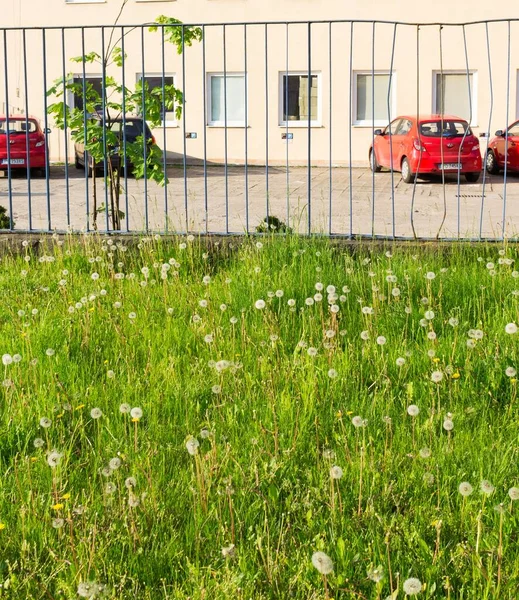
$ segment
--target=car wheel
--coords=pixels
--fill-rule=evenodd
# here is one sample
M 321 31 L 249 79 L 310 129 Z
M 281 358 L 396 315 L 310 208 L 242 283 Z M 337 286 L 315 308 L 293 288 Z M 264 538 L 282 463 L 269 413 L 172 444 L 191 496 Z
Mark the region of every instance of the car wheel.
M 30 174 L 31 178 L 36 178 L 45 177 L 45 169 L 43 168 L 31 168 L 30 170 Z
M 370 168 L 372 172 L 379 172 L 381 171 L 381 167 L 378 163 L 375 153 L 373 149 L 371 149 L 370 152 L 369 156 Z
M 475 183 L 479 180 L 480 174 L 480 172 L 466 172 L 465 175 L 466 181 L 470 183 Z
M 80 164 L 79 160 L 79 158 L 76 152 L 75 154 L 75 168 L 77 169 L 81 169 L 84 167 Z
M 408 159 L 404 157 L 401 164 L 401 176 L 405 183 L 409 183 L 413 182 L 414 178 L 414 174 L 411 171 L 410 165 Z
M 489 174 L 499 174 L 499 168 L 494 152 L 491 150 L 489 150 L 486 155 L 485 162 L 485 168 Z

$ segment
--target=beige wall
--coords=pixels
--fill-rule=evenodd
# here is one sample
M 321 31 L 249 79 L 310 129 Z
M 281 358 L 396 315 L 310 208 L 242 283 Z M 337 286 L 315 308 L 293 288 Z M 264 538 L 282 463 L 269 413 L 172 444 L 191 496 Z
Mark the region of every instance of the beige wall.
M 355 71 L 389 71 L 395 29 L 392 24 L 376 24 L 372 63 L 373 24 L 356 22 L 352 30 L 351 23 L 314 23 L 311 28 L 311 70 L 319 76 L 320 123 L 311 129 L 311 157 L 314 164 L 329 164 L 340 165 L 366 163 L 373 127 L 350 125 L 353 121 L 350 93 L 357 95 L 353 83 Z M 513 18 L 516 6 L 510 1 L 492 7 L 492 14 L 480 3 L 436 1 L 433 15 L 418 1 L 387 2 L 366 0 L 346 3 L 341 0 L 204 0 L 144 1 L 129 0 L 119 23 L 132 24 L 151 22 L 159 13 L 174 16 L 187 23 L 205 23 L 335 19 L 371 19 L 414 22 L 440 21 L 453 22 L 491 18 Z M 281 138 L 287 127 L 280 126 L 281 76 L 285 72 L 308 72 L 308 25 L 289 25 L 280 24 L 267 27 L 268 51 L 265 70 L 265 25 L 247 26 L 248 128 L 236 127 L 227 129 L 227 157 L 230 162 L 244 162 L 246 133 L 248 159 L 251 164 L 264 164 L 268 153 L 269 164 L 305 164 L 308 154 L 308 129 L 290 124 L 289 130 L 295 137 L 288 144 Z M 25 34 L 27 69 L 25 73 L 23 56 L 24 42 L 21 30 L 7 31 L 9 103 L 14 111 L 18 109 L 44 118 L 44 91 L 55 78 L 70 72 L 81 73 L 83 67 L 68 60 L 82 52 L 81 26 L 108 24 L 115 21 L 121 2 L 67 4 L 64 0 L 46 0 L 44 9 L 40 0 L 8 1 L 2 24 L 7 27 L 77 27 L 64 31 L 59 28 L 45 31 L 46 71 L 44 82 L 42 29 L 28 30 Z M 433 111 L 434 71 L 464 71 L 467 67 L 462 27 L 442 28 L 442 62 L 440 58 L 440 31 L 438 26 L 421 27 L 419 34 L 419 66 L 417 70 L 417 27 L 397 26 L 393 64 L 394 116 L 401 114 L 429 113 Z M 488 25 L 492 75 L 493 104 L 491 113 L 491 93 L 485 25 L 466 26 L 465 30 L 468 64 L 475 81 L 473 124 L 476 134 L 501 128 L 518 116 L 517 85 L 519 22 L 510 25 L 510 79 L 507 91 L 508 26 L 505 22 Z M 174 74 L 186 97 L 185 132 L 197 132 L 198 138 L 185 140 L 188 159 L 203 159 L 205 142 L 207 160 L 219 162 L 225 158 L 225 128 L 207 126 L 207 91 L 205 115 L 203 87 L 208 85 L 208 74 L 223 72 L 223 27 L 207 25 L 205 29 L 205 43 L 185 49 L 185 83 L 182 60 L 171 47 L 166 49 L 164 72 Z M 230 73 L 244 73 L 245 66 L 243 25 L 226 26 L 226 70 Z M 126 79 L 129 86 L 143 69 L 141 30 L 126 33 Z M 159 145 L 167 150 L 170 157 L 182 158 L 184 145 L 184 122 L 155 132 Z M 144 31 L 144 64 L 148 74 L 162 71 L 160 34 Z M 51 136 L 51 153 L 54 160 L 65 160 L 65 136 L 55 130 Z M 85 29 L 85 49 L 101 51 L 101 29 Z M 6 103 L 3 38 L 0 45 L 0 107 Z M 100 67 L 87 65 L 86 74 L 100 74 Z M 105 43 L 110 35 L 110 28 L 104 29 Z M 202 67 L 204 46 L 206 62 L 205 74 Z M 353 73 L 349 71 L 351 49 Z

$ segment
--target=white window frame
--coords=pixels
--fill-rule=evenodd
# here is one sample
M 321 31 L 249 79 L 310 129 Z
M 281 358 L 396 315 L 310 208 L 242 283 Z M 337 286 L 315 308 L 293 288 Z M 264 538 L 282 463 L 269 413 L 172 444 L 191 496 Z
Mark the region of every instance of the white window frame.
M 106 0 L 65 0 L 65 4 L 81 4 L 100 3 L 105 3 L 108 1 Z
M 160 127 L 179 127 L 179 124 L 175 116 L 173 118 L 169 118 L 164 121 L 162 121 Z M 177 77 L 176 73 L 168 72 L 169 73 L 164 73 L 164 77 L 171 77 L 173 80 L 173 84 L 176 88 L 177 82 Z M 162 77 L 162 73 L 156 72 L 146 72 L 143 77 Z M 144 74 L 140 73 L 136 73 L 136 82 L 139 82 L 143 75 Z M 175 106 L 172 111 L 167 111 L 172 113 L 175 114 Z
M 445 70 L 434 70 L 432 76 L 432 114 L 436 114 L 437 94 L 438 93 L 437 86 L 437 76 L 442 74 L 447 75 L 451 74 L 467 76 L 467 69 L 461 69 Z M 478 95 L 478 71 L 473 69 L 469 69 L 468 72 L 472 77 L 473 86 L 472 101 L 472 120 L 468 123 L 472 127 L 477 127 L 478 125 L 477 111 L 478 107 L 477 99 Z M 469 120 L 467 115 L 467 121 Z
M 211 100 L 212 82 L 212 77 L 224 77 L 228 78 L 235 77 L 242 77 L 244 80 L 246 93 L 244 98 L 244 102 L 248 102 L 248 75 L 244 72 L 225 72 L 213 72 L 207 73 L 206 104 L 207 113 L 206 118 L 207 126 L 212 127 L 224 127 L 227 125 L 227 128 L 244 128 L 248 126 L 246 120 L 240 121 L 230 121 L 228 120 L 226 124 L 224 120 L 213 121 L 211 118 L 212 112 L 212 104 Z M 245 119 L 247 119 L 248 111 L 248 107 L 245 105 Z
M 278 84 L 279 96 L 279 127 L 300 128 L 308 128 L 308 119 L 302 119 L 298 121 L 292 120 L 283 120 L 283 104 L 284 100 L 283 85 L 283 78 L 286 76 L 308 76 L 308 70 L 290 71 L 280 71 Z M 310 121 L 310 127 L 322 127 L 322 73 L 319 71 L 311 71 L 310 76 L 317 76 L 317 118 Z
M 86 80 L 91 79 L 96 79 L 102 82 L 103 77 L 102 74 L 94 73 L 73 73 L 69 81 L 72 83 L 74 79 L 81 79 L 85 78 Z M 71 90 L 67 90 L 67 104 L 72 108 L 76 108 L 74 100 L 74 94 Z
M 352 125 L 358 127 L 384 127 L 398 116 L 397 111 L 397 76 L 396 71 L 384 70 L 359 70 L 353 72 L 352 108 Z M 357 119 L 357 81 L 359 75 L 371 77 L 373 75 L 391 75 L 391 93 L 390 114 L 387 118 L 381 119 Z

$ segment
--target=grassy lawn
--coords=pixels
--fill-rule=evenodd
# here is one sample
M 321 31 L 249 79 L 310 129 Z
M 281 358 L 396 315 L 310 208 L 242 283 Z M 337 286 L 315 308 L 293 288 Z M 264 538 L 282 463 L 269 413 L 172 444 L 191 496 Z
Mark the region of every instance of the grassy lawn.
M 519 581 L 519 438 L 516 370 L 519 366 L 519 335 L 511 324 L 519 323 L 519 276 L 515 246 L 354 248 L 333 246 L 327 239 L 288 238 L 201 243 L 198 239 L 142 239 L 138 246 L 114 239 L 50 239 L 37 251 L 5 252 L 0 261 L 0 471 L 0 598 L 17 600 L 93 598 L 134 599 L 316 599 L 456 598 L 474 600 L 518 597 Z

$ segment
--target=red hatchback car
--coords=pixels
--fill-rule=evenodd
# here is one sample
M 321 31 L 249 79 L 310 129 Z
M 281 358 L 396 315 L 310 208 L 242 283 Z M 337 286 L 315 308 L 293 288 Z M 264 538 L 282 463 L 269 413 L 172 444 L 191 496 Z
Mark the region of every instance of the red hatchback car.
M 7 170 L 9 166 L 13 169 L 30 169 L 31 175 L 39 173 L 44 174 L 46 165 L 46 137 L 41 128 L 37 119 L 33 117 L 24 115 L 16 115 L 10 116 L 0 115 L 0 170 Z
M 466 120 L 453 116 L 432 115 L 428 116 L 402 116 L 395 119 L 383 130 L 375 129 L 375 138 L 369 152 L 371 170 L 378 171 L 383 167 L 392 168 L 397 171 L 401 171 L 402 179 L 407 183 L 411 183 L 417 175 L 462 172 L 468 182 L 477 182 L 482 168 L 482 162 L 478 140 L 473 134 Z
M 495 136 L 489 142 L 485 160 L 485 166 L 488 173 L 497 174 L 505 165 L 505 150 L 506 152 L 506 160 L 507 170 L 514 171 L 519 171 L 519 120 L 508 127 L 508 131 L 500 130 L 496 131 Z M 508 138 L 508 145 L 506 142 Z

